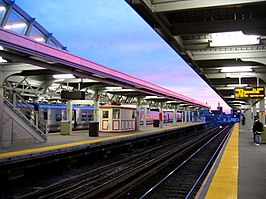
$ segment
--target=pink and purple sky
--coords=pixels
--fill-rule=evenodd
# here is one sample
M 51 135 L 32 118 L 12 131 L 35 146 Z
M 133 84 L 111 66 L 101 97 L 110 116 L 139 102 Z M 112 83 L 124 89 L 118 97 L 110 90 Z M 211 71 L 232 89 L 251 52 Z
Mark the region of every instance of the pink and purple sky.
M 167 43 L 163 41 L 159 35 L 153 31 L 139 15 L 123 0 L 74 0 L 47 0 L 43 1 L 35 0 L 16 0 L 15 3 L 28 13 L 31 17 L 35 17 L 38 22 L 58 39 L 63 45 L 67 46 L 68 51 L 74 54 L 103 65 L 137 77 L 200 101 L 211 105 L 211 109 L 216 109 L 219 101 L 225 112 L 230 113 L 230 108 L 171 48 Z

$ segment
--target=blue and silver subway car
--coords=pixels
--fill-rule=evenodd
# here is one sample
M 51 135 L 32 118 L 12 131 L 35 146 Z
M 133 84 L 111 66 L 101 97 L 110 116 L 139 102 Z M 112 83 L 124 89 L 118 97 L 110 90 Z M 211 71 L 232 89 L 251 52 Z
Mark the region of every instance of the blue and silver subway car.
M 61 120 L 62 121 L 67 120 L 67 106 L 65 105 L 61 105 L 41 104 L 34 104 L 36 112 L 37 110 L 41 117 L 43 117 L 47 122 L 49 128 L 49 132 L 53 132 L 60 131 Z M 72 121 L 73 126 L 73 130 L 89 129 L 88 128 L 89 122 L 94 120 L 93 119 L 93 112 L 94 108 L 89 106 L 73 106 Z

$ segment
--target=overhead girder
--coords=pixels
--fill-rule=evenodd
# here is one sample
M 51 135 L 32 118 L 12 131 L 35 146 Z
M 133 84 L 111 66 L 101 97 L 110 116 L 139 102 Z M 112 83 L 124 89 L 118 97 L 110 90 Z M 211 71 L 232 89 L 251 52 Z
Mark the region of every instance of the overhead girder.
M 241 59 L 258 58 L 262 58 L 266 57 L 266 49 L 258 49 L 258 47 L 251 49 L 247 49 L 246 51 L 244 46 L 241 50 L 241 47 L 232 47 L 231 49 L 227 48 L 225 51 L 224 48 L 216 49 L 208 49 L 200 51 L 190 51 L 192 55 L 193 60 L 199 61 L 202 60 L 212 60 L 231 59 Z M 244 51 L 243 49 L 244 47 Z
M 155 13 L 177 11 L 182 10 L 186 10 L 204 8 L 216 7 L 225 6 L 229 6 L 241 4 L 246 4 L 250 3 L 263 2 L 263 0 L 232 0 L 228 1 L 212 0 L 213 1 L 207 0 L 194 0 L 186 1 L 180 0 L 182 1 L 164 0 L 141 0 Z
M 173 35 L 182 35 L 210 33 L 226 32 L 237 31 L 241 31 L 245 34 L 251 34 L 255 35 L 266 34 L 266 30 L 263 19 L 259 19 L 253 18 L 252 19 L 246 20 L 241 19 L 223 20 L 210 21 L 194 22 L 180 23 L 176 23 L 172 24 L 170 30 Z
M 223 81 L 225 77 L 226 79 L 235 78 L 237 79 L 242 78 L 258 78 L 264 81 L 265 82 L 266 82 L 265 80 L 266 76 L 265 78 L 265 73 L 245 72 L 247 73 L 243 72 L 239 73 L 240 72 L 232 73 L 226 72 L 228 73 L 212 73 L 204 74 L 208 77 L 207 78 L 211 80 L 212 79 L 223 79 Z

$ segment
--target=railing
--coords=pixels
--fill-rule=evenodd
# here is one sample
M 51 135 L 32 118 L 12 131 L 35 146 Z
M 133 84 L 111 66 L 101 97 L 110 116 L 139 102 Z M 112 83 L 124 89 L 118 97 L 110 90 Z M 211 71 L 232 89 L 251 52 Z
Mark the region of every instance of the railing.
M 4 100 L 5 104 L 9 106 L 11 108 L 22 118 L 30 124 L 30 125 L 36 129 L 36 133 L 37 131 L 43 138 L 47 139 L 48 128 L 47 123 L 39 114 L 36 110 L 35 112 L 34 106 L 31 105 L 26 102 L 16 91 L 12 90 L 5 90 L 4 95 Z

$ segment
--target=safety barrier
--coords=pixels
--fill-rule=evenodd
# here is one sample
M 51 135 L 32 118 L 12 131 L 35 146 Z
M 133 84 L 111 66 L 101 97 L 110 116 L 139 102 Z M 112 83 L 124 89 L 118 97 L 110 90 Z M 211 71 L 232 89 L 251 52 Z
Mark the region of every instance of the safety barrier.
M 21 95 L 14 90 L 5 90 L 4 93 L 4 103 L 8 106 L 21 118 L 25 121 L 36 130 L 36 134 L 37 133 L 46 140 L 47 140 L 48 126 L 46 121 L 40 116 L 38 112 L 34 110 L 34 107 L 26 102 L 21 96 Z

